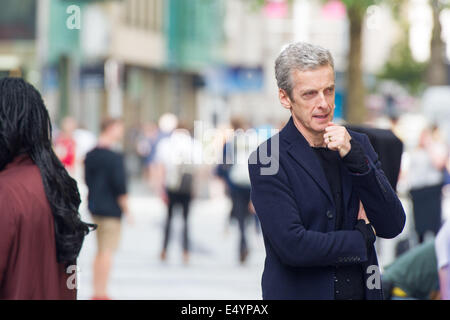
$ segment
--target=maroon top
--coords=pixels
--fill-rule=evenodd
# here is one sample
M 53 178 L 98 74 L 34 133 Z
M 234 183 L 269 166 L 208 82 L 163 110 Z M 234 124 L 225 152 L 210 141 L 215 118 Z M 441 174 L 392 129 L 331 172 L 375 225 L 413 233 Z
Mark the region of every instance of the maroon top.
M 65 266 L 57 262 L 54 229 L 54 219 L 44 189 L 40 171 L 28 155 L 20 155 L 7 165 L 5 169 L 0 172 L 0 299 L 76 299 L 77 292 L 68 288 L 67 282 L 73 284 L 74 273 L 67 274 Z

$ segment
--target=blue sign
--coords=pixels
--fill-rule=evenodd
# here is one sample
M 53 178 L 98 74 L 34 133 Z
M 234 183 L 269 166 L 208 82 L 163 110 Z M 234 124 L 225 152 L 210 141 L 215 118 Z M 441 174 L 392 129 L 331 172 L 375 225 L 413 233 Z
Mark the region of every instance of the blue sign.
M 212 71 L 207 72 L 205 79 L 207 88 L 212 91 L 221 94 L 228 94 L 244 92 L 255 92 L 263 90 L 263 79 L 264 75 L 262 67 L 251 68 L 243 67 L 225 67 L 211 70 Z

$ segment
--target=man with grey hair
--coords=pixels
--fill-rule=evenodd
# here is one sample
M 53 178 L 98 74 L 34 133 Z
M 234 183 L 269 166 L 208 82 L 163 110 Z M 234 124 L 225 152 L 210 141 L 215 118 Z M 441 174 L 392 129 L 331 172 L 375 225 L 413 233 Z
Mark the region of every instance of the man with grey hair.
M 267 255 L 262 281 L 263 299 L 383 299 L 379 278 L 372 283 L 374 266 L 378 265 L 374 244 L 377 235 L 384 238 L 393 238 L 402 232 L 405 222 L 405 214 L 402 206 L 381 168 L 381 164 L 366 135 L 354 132 L 332 122 L 335 108 L 335 80 L 333 59 L 329 51 L 321 47 L 301 42 L 292 44 L 285 48 L 276 60 L 275 71 L 279 89 L 279 99 L 283 107 L 290 111 L 292 117 L 281 132 L 263 144 L 250 156 L 249 167 L 252 189 L 251 199 L 261 222 Z M 266 169 L 274 161 L 278 162 L 278 171 L 268 175 Z M 269 150 L 270 156 L 269 164 L 264 156 Z

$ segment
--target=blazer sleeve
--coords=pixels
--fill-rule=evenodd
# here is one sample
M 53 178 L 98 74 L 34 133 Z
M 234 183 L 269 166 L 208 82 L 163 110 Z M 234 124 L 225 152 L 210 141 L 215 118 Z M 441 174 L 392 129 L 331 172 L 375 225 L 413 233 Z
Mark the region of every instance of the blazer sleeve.
M 15 226 L 13 209 L 11 205 L 11 202 L 8 196 L 3 189 L 0 192 L 0 203 L 1 207 L 0 216 L 0 288 L 1 288 L 6 275 L 6 271 L 7 267 L 10 262 L 10 255 L 13 244 L 15 232 Z
M 369 166 L 369 170 L 363 174 L 351 173 L 353 185 L 354 189 L 362 202 L 369 220 L 376 231 L 377 235 L 382 238 L 390 239 L 395 237 L 401 233 L 405 225 L 406 217 L 402 204 L 390 184 L 381 167 L 381 163 L 366 134 L 362 136 L 362 145 L 367 157 Z
M 260 164 L 249 164 L 249 170 L 251 182 L 251 198 L 262 227 L 265 236 L 283 264 L 294 267 L 305 267 L 328 266 L 355 264 L 367 261 L 367 249 L 362 233 L 356 230 L 337 231 L 325 233 L 307 230 L 302 223 L 299 212 L 287 175 L 281 165 L 276 175 L 260 175 Z

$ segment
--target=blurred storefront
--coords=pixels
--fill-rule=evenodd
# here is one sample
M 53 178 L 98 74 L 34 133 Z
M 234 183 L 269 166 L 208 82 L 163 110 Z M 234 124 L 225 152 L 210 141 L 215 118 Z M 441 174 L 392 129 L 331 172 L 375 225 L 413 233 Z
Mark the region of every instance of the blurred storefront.
M 98 132 L 100 119 L 106 116 L 123 116 L 128 128 L 138 127 L 148 121 L 156 122 L 163 113 L 171 111 L 187 122 L 193 122 L 197 115 L 198 93 L 204 86 L 203 70 L 221 61 L 222 25 L 222 0 L 207 1 L 126 0 L 94 1 L 40 0 L 21 6 L 17 4 L 11 6 L 17 11 L 15 19 L 1 19 L 7 27 L 14 21 L 14 25 L 4 29 L 0 35 L 0 72 L 8 73 L 13 69 L 35 71 L 35 83 L 42 92 L 53 120 L 57 123 L 67 115 L 75 117 L 80 125 L 94 132 Z M 16 26 L 22 21 L 31 21 L 30 28 Z M 70 27 L 78 17 L 80 26 Z M 7 34 L 10 29 L 24 34 Z M 34 20 L 27 20 L 27 14 L 32 16 Z M 2 10 L 2 14 L 14 15 Z M 8 56 L 9 51 L 15 56 Z
M 0 10 L 0 76 L 17 75 L 30 75 L 34 81 L 37 75 L 32 73 L 36 68 L 35 62 L 33 58 L 36 54 L 36 50 L 35 45 L 37 34 L 36 16 L 37 6 L 36 1 L 32 0 L 25 0 L 15 5 L 6 5 L 3 3 L 2 10 Z

